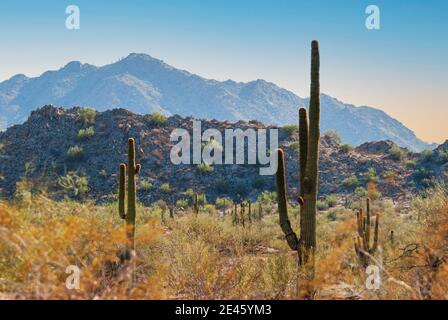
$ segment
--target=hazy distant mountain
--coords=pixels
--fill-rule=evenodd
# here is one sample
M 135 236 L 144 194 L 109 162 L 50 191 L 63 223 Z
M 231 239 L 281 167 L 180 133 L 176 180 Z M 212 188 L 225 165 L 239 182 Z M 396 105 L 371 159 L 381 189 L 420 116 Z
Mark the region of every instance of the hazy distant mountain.
M 35 78 L 29 78 L 23 75 L 17 75 L 6 81 L 0 83 L 0 126 L 16 124 L 24 121 L 32 110 L 47 104 L 69 107 L 74 106 L 91 106 L 100 111 L 121 107 L 137 113 L 147 114 L 156 111 L 161 111 L 168 115 L 178 114 L 184 116 L 190 115 L 200 118 L 213 118 L 221 120 L 257 120 L 267 123 L 281 125 L 297 122 L 297 107 L 308 105 L 308 100 L 297 96 L 291 92 L 263 80 L 240 83 L 229 80 L 223 82 L 207 79 L 173 67 L 148 55 L 133 53 L 124 59 L 109 65 L 99 67 L 74 61 L 57 71 L 48 71 Z M 345 104 L 327 95 L 322 95 L 322 130 L 334 129 L 339 132 L 344 142 L 357 145 L 367 141 L 380 140 L 391 140 L 401 146 L 414 150 L 420 150 L 434 147 L 417 138 L 414 133 L 399 122 L 380 110 L 369 107 L 357 107 Z

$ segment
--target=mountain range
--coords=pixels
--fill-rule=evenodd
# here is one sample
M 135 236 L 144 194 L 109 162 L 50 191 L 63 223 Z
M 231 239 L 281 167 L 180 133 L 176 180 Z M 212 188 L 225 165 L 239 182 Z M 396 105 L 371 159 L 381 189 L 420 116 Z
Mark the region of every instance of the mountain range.
M 81 106 L 90 106 L 99 111 L 109 110 L 115 108 L 124 108 L 138 114 L 146 114 L 158 111 L 170 116 L 175 114 L 200 118 L 235 121 L 240 120 L 257 120 L 267 124 L 280 125 L 293 124 L 297 122 L 298 114 L 297 107 L 308 106 L 308 100 L 265 80 L 257 80 L 245 83 L 230 80 L 224 81 L 210 80 L 183 70 L 177 69 L 160 60 L 145 54 L 132 53 L 125 58 L 111 64 L 100 67 L 73 61 L 56 71 L 48 71 L 37 77 L 31 78 L 20 74 L 0 83 L 0 127 L 5 127 L 24 122 L 32 111 L 43 105 L 51 104 L 64 107 Z M 435 146 L 422 141 L 407 127 L 381 110 L 370 107 L 346 104 L 328 95 L 321 94 L 321 131 L 336 130 L 344 142 L 354 145 L 358 145 L 368 141 L 390 140 L 403 147 L 416 151 L 435 148 Z

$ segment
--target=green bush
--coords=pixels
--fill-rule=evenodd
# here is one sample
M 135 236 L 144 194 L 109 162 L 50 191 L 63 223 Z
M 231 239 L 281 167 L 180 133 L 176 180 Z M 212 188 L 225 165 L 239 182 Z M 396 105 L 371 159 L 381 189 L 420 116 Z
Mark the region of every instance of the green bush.
M 354 193 L 356 196 L 361 198 L 366 196 L 367 194 L 367 190 L 363 187 L 357 187 L 354 191 Z
M 141 179 L 139 182 L 139 188 L 143 191 L 149 191 L 153 188 L 153 184 L 151 180 L 149 179 Z
M 374 168 L 369 168 L 368 170 L 364 175 L 365 178 L 368 183 L 377 183 L 379 181 L 379 177 L 377 176 L 376 171 Z
M 354 147 L 348 144 L 342 144 L 340 147 L 341 152 L 345 153 L 349 153 L 349 152 L 353 151 L 354 148 L 352 148 Z
M 405 166 L 408 168 L 413 169 L 415 169 L 417 165 L 415 160 L 406 160 L 405 162 Z
M 326 201 L 329 207 L 335 207 L 338 203 L 338 196 L 334 194 L 333 194 L 326 196 Z
M 194 193 L 193 189 L 189 188 L 188 188 L 186 192 L 185 190 L 185 193 L 188 197 L 193 198 Z
M 299 129 L 298 125 L 292 124 L 288 125 L 285 125 L 281 127 L 281 131 L 282 130 L 290 137 L 294 135 L 296 133 L 298 133 Z
M 94 127 L 87 127 L 89 128 L 81 129 L 78 132 L 77 139 L 80 140 L 86 140 L 90 138 L 94 135 Z
M 259 197 L 257 199 L 257 203 L 261 203 L 263 205 L 270 206 L 272 203 L 277 201 L 277 196 L 276 192 L 263 191 Z
M 405 154 L 405 150 L 396 145 L 393 145 L 389 150 L 388 152 L 392 159 L 399 161 L 401 161 L 404 157 L 406 153 Z
M 0 143 L 0 154 L 2 154 L 3 153 L 5 149 L 5 145 L 2 143 Z
M 77 145 L 69 148 L 66 155 L 67 159 L 71 161 L 81 160 L 84 156 L 84 151 L 82 147 Z
M 88 178 L 86 177 L 79 176 L 74 173 L 69 173 L 66 175 L 58 178 L 57 184 L 62 188 L 63 188 L 69 197 L 75 198 L 79 199 L 84 197 L 87 193 L 89 189 L 88 182 Z
M 329 207 L 329 203 L 328 205 L 327 201 L 323 200 L 317 200 L 316 205 L 318 209 L 318 210 L 323 211 L 327 210 Z
M 337 216 L 338 210 L 334 209 L 330 210 L 326 216 L 327 220 L 330 221 L 335 221 L 337 220 Z
M 167 119 L 165 115 L 160 112 L 153 112 L 151 115 L 147 116 L 147 120 L 151 123 L 157 125 L 162 125 L 166 123 Z
M 395 172 L 391 170 L 386 171 L 383 175 L 384 179 L 388 181 L 394 181 L 398 178 L 398 174 Z
M 436 157 L 435 162 L 439 165 L 445 165 L 443 164 L 448 163 L 448 151 L 440 150 L 436 153 Z
M 323 133 L 323 137 L 330 137 L 334 140 L 339 144 L 341 144 L 342 140 L 338 132 L 334 130 L 328 130 Z
M 201 212 L 203 212 L 210 215 L 216 215 L 216 208 L 211 204 L 207 204 L 205 205 L 201 208 Z
M 353 188 L 358 186 L 359 184 L 358 178 L 354 175 L 351 176 L 347 178 L 342 181 L 342 185 L 346 187 L 351 187 Z
M 172 191 L 169 184 L 167 183 L 162 183 L 164 184 L 160 185 L 159 190 L 164 193 L 170 193 Z
M 233 206 L 233 201 L 229 198 L 222 197 L 224 198 L 222 198 L 218 197 L 215 202 L 216 207 L 220 209 L 224 209 L 229 208 Z
M 213 166 L 210 165 L 206 163 L 202 163 L 198 165 L 197 165 L 196 169 L 199 174 L 207 174 L 213 172 L 214 169 Z
M 90 108 L 80 108 L 78 112 L 79 119 L 85 126 L 92 125 L 95 123 L 96 116 L 96 112 L 94 109 Z
M 422 160 L 425 161 L 429 161 L 433 154 L 433 151 L 431 150 L 424 150 L 420 152 L 421 157 L 422 155 Z
M 187 208 L 189 203 L 188 199 L 180 199 L 176 201 L 176 207 L 179 208 Z

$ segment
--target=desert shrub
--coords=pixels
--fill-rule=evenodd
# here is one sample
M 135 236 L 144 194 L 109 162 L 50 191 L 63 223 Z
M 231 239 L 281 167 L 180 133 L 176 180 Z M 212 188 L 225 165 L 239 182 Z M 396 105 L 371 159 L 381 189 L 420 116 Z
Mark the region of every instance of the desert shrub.
M 135 277 L 140 281 L 132 283 L 126 279 L 130 276 L 130 270 L 123 269 L 118 273 L 118 258 L 116 254 L 122 244 L 126 243 L 125 226 L 117 216 L 115 206 L 102 207 L 87 203 L 78 203 L 71 201 L 56 202 L 41 196 L 32 198 L 32 206 L 10 205 L 0 204 L 0 288 L 1 293 L 16 299 L 159 299 L 164 297 L 163 280 L 164 273 L 160 263 L 155 261 L 157 246 L 161 232 L 160 226 L 154 220 L 137 227 L 136 243 L 137 253 Z M 79 289 L 73 290 L 66 288 L 66 281 L 73 272 L 68 266 L 78 267 L 81 273 Z
M 158 125 L 162 125 L 166 123 L 167 119 L 165 115 L 160 112 L 153 112 L 152 114 L 147 116 L 146 119 L 152 124 Z
M 153 188 L 153 184 L 151 179 L 141 179 L 139 182 L 139 186 L 140 190 L 145 191 L 149 191 Z
M 338 132 L 334 130 L 328 130 L 323 133 L 323 137 L 329 137 L 335 141 L 336 143 L 341 144 L 342 140 Z
M 326 201 L 329 207 L 335 207 L 338 203 L 338 196 L 334 194 L 332 194 L 327 196 L 325 201 Z
M 94 132 L 94 127 L 87 127 L 89 128 L 81 129 L 78 132 L 77 139 L 80 140 L 86 140 L 94 136 L 95 130 Z
M 349 153 L 349 152 L 353 151 L 353 146 L 352 146 L 348 144 L 342 144 L 340 147 L 341 152 L 345 153 Z
M 406 160 L 405 162 L 405 166 L 408 168 L 413 169 L 415 169 L 417 165 L 415 160 Z
M 422 161 L 424 162 L 430 160 L 433 154 L 433 151 L 431 150 L 424 150 L 420 152 L 421 158 L 422 156 Z
M 329 207 L 328 202 L 324 200 L 317 200 L 316 205 L 318 210 L 323 211 L 327 210 Z
M 373 168 L 369 168 L 367 172 L 364 173 L 364 178 L 365 178 L 367 183 L 372 183 L 370 182 L 376 183 L 378 182 L 379 178 L 376 173 L 376 170 Z
M 391 158 L 395 160 L 400 161 L 403 159 L 406 154 L 405 150 L 402 148 L 394 144 L 389 150 L 388 153 L 391 157 Z
M 328 221 L 336 221 L 337 219 L 337 215 L 338 211 L 337 209 L 333 209 L 331 210 L 327 213 L 326 217 Z
M 414 180 L 419 184 L 426 188 L 434 186 L 435 180 L 435 174 L 433 170 L 425 168 L 419 168 L 414 172 L 413 176 Z
M 214 205 L 210 204 L 206 204 L 201 208 L 201 212 L 211 215 L 216 215 L 216 209 Z
M 192 188 L 188 188 L 185 193 L 187 197 L 188 196 L 189 198 L 193 198 L 194 194 L 194 192 Z
M 273 202 L 276 202 L 277 200 L 277 196 L 276 192 L 263 191 L 257 199 L 257 202 L 262 204 L 263 205 L 267 206 L 271 206 Z
M 223 197 L 224 198 L 218 197 L 215 202 L 216 207 L 220 209 L 225 209 L 233 206 L 233 202 L 232 199 Z
M 78 110 L 78 114 L 79 120 L 86 126 L 95 124 L 96 112 L 94 109 L 90 108 L 81 108 Z
M 367 190 L 363 187 L 357 187 L 354 191 L 354 193 L 356 196 L 361 198 L 366 196 L 367 194 Z
M 4 153 L 6 146 L 5 148 L 5 144 L 1 143 L 0 144 L 0 155 Z
M 196 166 L 196 171 L 200 174 L 207 174 L 213 172 L 214 169 L 213 166 L 210 165 L 206 163 L 201 163 Z
M 423 225 L 416 237 L 417 241 L 416 248 L 420 248 L 417 253 L 408 258 L 406 262 L 409 269 L 416 265 L 421 266 L 412 273 L 409 281 L 416 283 L 415 288 L 418 293 L 416 298 L 431 300 L 446 299 L 446 292 L 448 292 L 448 263 L 445 257 L 448 244 L 448 195 L 446 186 L 437 184 L 433 188 L 428 190 L 421 196 L 416 198 L 413 203 L 413 214 L 417 216 L 419 225 Z
M 87 177 L 79 176 L 75 173 L 68 173 L 67 175 L 59 177 L 57 183 L 64 191 L 68 196 L 72 198 L 79 199 L 84 198 L 87 194 L 89 190 L 89 183 Z
M 78 161 L 83 159 L 84 157 L 84 151 L 83 147 L 79 146 L 76 145 L 69 148 L 66 154 L 66 159 L 69 161 Z
M 359 184 L 358 178 L 354 175 L 351 176 L 346 178 L 342 181 L 342 185 L 346 187 L 354 188 L 358 186 Z
M 398 179 L 398 175 L 395 171 L 389 170 L 385 172 L 384 172 L 383 176 L 386 181 L 392 182 Z
M 171 193 L 171 190 L 172 192 L 170 185 L 168 183 L 164 183 L 160 185 L 159 190 L 163 193 Z
M 176 207 L 179 208 L 187 208 L 189 204 L 189 203 L 188 199 L 180 199 L 176 201 Z
M 444 150 L 439 150 L 436 154 L 435 152 L 436 157 L 435 158 L 435 162 L 439 165 L 445 165 L 443 164 L 448 163 L 448 151 Z
M 288 125 L 285 125 L 281 127 L 281 130 L 285 132 L 290 137 L 297 133 L 298 133 L 299 129 L 298 125 L 292 124 Z

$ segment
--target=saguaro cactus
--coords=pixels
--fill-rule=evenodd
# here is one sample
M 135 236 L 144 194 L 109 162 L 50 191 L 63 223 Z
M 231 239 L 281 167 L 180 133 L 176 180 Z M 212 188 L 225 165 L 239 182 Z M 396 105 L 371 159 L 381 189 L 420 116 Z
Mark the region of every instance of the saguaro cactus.
M 199 211 L 198 196 L 197 193 L 194 193 L 193 199 L 194 203 L 193 208 L 196 215 L 200 212 Z
M 370 256 L 374 255 L 378 247 L 379 218 L 379 214 L 376 214 L 375 221 L 373 240 L 373 244 L 371 246 L 371 219 L 370 200 L 368 197 L 366 200 L 366 215 L 364 217 L 362 207 L 357 213 L 357 229 L 358 235 L 355 239 L 354 243 L 355 251 L 363 267 L 367 267 L 370 260 Z
M 312 49 L 311 54 L 311 80 L 309 114 L 308 120 L 306 109 L 302 108 L 299 111 L 299 138 L 300 156 L 299 160 L 300 170 L 300 195 L 298 201 L 301 207 L 300 220 L 300 239 L 294 232 L 289 221 L 287 209 L 285 167 L 284 153 L 280 148 L 278 151 L 278 168 L 276 178 L 278 201 L 278 208 L 280 220 L 280 225 L 290 248 L 298 251 L 300 265 L 307 264 L 311 266 L 311 276 L 313 276 L 314 270 L 314 254 L 316 247 L 316 207 L 318 188 L 318 161 L 320 130 L 319 126 L 320 112 L 319 55 L 318 41 L 313 41 L 311 45 Z
M 130 259 L 130 255 L 135 249 L 135 230 L 136 208 L 136 194 L 137 190 L 136 181 L 136 177 L 139 173 L 141 168 L 141 164 L 136 164 L 135 151 L 135 140 L 131 137 L 128 141 L 128 165 L 121 163 L 119 167 L 119 216 L 126 221 L 126 228 L 128 244 L 124 259 Z M 127 197 L 127 211 L 125 207 L 125 200 Z M 126 184 L 126 172 L 127 174 L 127 187 Z

